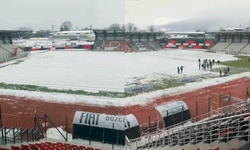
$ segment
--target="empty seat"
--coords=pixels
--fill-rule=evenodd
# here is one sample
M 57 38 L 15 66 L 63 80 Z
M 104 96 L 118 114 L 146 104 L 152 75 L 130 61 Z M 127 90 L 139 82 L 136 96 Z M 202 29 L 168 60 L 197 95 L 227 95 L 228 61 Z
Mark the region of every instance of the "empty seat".
M 20 150 L 20 147 L 16 146 L 11 146 L 11 150 Z

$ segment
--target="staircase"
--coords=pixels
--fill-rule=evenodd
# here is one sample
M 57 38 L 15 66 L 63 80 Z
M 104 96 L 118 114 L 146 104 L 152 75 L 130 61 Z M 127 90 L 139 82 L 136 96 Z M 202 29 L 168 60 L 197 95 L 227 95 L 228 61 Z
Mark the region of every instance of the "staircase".
M 150 149 L 154 150 L 158 149 L 185 150 L 223 150 L 230 150 L 233 148 L 237 149 L 245 146 L 250 140 L 250 116 L 249 101 L 242 100 L 237 103 L 212 111 L 208 114 L 212 115 L 215 111 L 220 113 L 198 121 L 193 121 L 189 124 L 184 124 L 177 126 L 176 125 L 170 128 L 159 130 L 154 133 L 143 136 L 136 139 L 128 139 L 126 136 L 126 149 L 132 150 L 137 149 Z M 196 120 L 204 117 L 199 117 L 193 119 Z

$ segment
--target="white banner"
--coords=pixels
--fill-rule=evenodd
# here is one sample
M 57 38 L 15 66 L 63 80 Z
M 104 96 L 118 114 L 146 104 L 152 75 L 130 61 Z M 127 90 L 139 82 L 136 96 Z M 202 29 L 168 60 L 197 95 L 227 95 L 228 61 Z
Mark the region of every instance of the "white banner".
M 114 125 L 114 129 L 119 130 L 123 130 L 137 126 L 138 126 L 138 122 L 134 115 L 132 114 L 126 115 L 119 115 L 121 116 L 116 115 L 112 115 L 96 113 L 80 111 L 76 111 L 73 122 L 73 124 L 81 125 L 98 127 L 105 128 L 113 129 L 113 123 Z
M 182 84 L 191 82 L 195 82 L 196 80 L 197 79 L 193 76 L 190 77 L 176 80 L 178 81 L 177 82 L 178 84 Z
M 148 84 L 150 85 L 146 85 L 135 87 L 131 87 L 125 88 L 125 93 L 131 94 L 136 93 L 140 93 L 146 91 L 153 90 L 154 88 L 152 84 Z
M 105 50 L 113 50 L 117 47 L 105 47 Z

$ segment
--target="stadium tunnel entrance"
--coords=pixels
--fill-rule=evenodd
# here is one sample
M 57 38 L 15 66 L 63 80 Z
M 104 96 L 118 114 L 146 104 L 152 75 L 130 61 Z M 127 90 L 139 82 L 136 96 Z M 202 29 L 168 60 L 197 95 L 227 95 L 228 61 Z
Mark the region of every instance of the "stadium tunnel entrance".
M 190 112 L 187 105 L 184 101 L 174 101 L 169 103 L 157 106 L 156 109 L 162 117 L 165 125 L 165 128 L 173 125 L 191 119 L 190 116 Z
M 79 139 L 95 141 L 112 144 L 125 145 L 125 134 L 129 139 L 133 139 L 141 136 L 139 124 L 137 120 L 133 114 L 125 115 L 121 116 L 115 115 L 111 115 L 96 113 L 80 111 L 76 111 L 73 121 L 73 139 Z

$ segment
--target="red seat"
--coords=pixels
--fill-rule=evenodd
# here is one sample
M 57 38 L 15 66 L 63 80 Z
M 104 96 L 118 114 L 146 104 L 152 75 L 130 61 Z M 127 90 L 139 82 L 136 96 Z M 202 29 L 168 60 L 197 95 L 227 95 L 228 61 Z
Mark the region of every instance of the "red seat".
M 84 146 L 79 146 L 80 149 L 84 150 L 88 149 Z
M 95 149 L 91 147 L 87 147 L 87 149 L 85 150 L 95 150 Z
M 11 146 L 11 150 L 20 150 L 20 147 L 16 146 Z

